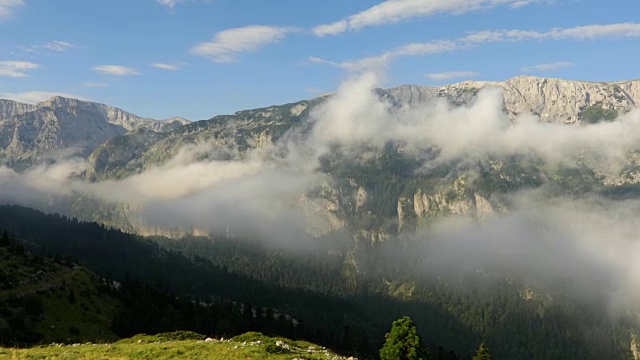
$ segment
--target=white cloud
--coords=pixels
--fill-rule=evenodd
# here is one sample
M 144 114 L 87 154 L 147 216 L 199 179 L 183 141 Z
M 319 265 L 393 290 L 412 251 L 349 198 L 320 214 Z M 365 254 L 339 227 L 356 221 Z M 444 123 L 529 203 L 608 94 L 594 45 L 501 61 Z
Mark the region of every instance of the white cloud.
M 322 58 L 312 56 L 308 58 L 308 62 L 312 63 L 323 64 L 339 67 L 340 67 L 340 63 L 332 61 L 327 60 Z
M 100 65 L 95 67 L 91 69 L 93 70 L 106 75 L 122 76 L 126 76 L 141 75 L 136 69 L 130 67 L 115 65 Z
M 341 20 L 334 23 L 328 24 L 319 25 L 313 28 L 313 31 L 317 36 L 334 35 L 344 32 L 348 29 L 348 20 Z
M 65 93 L 61 92 L 39 91 L 28 91 L 30 92 L 14 93 L 0 93 L 0 98 L 7 99 L 23 103 L 34 104 L 40 102 L 45 101 L 55 96 L 61 96 L 61 97 L 77 99 L 82 100 L 89 100 L 85 98 L 85 97 L 73 94 Z
M 0 167 L 0 195 L 24 204 L 48 202 L 57 194 L 92 195 L 107 201 L 134 203 L 150 226 L 172 229 L 185 227 L 255 239 L 286 245 L 286 249 L 299 248 L 308 228 L 305 218 L 326 210 L 326 199 L 316 203 L 311 196 L 301 196 L 329 181 L 319 169 L 317 160 L 326 144 L 343 144 L 362 154 L 361 143 L 383 146 L 390 141 L 421 149 L 441 148 L 443 156 L 470 154 L 474 163 L 485 154 L 523 154 L 531 150 L 551 158 L 566 159 L 564 155 L 592 148 L 599 153 L 619 152 L 624 159 L 640 140 L 640 113 L 637 109 L 617 121 L 587 126 L 569 126 L 559 123 L 541 123 L 530 115 L 513 123 L 503 112 L 503 99 L 498 89 L 486 89 L 479 94 L 477 101 L 465 106 L 451 107 L 443 98 L 417 107 L 397 107 L 381 98 L 374 90 L 381 85 L 375 75 L 367 74 L 344 83 L 337 93 L 311 112 L 310 129 L 305 126 L 304 137 L 282 136 L 282 143 L 270 144 L 230 161 L 205 160 L 216 147 L 215 143 L 191 145 L 166 164 L 123 179 L 99 182 L 83 182 L 77 175 L 87 170 L 83 162 L 71 162 L 48 165 L 18 174 L 9 169 Z M 469 269 L 508 270 L 508 274 L 528 274 L 534 280 L 569 279 L 576 286 L 596 293 L 625 295 L 637 305 L 640 285 L 638 227 L 634 216 L 640 208 L 637 200 L 610 203 L 601 198 L 565 199 L 556 196 L 550 201 L 537 193 L 508 200 L 509 213 L 464 221 L 454 218 L 436 219 L 428 230 L 428 246 L 404 249 L 404 254 L 414 251 L 427 251 L 416 265 L 416 269 L 437 276 L 464 263 Z
M 83 82 L 83 86 L 93 88 L 108 87 L 108 84 L 104 83 L 89 82 L 85 82 L 84 84 Z
M 187 0 L 156 0 L 156 2 L 163 6 L 173 9 L 177 4 L 185 2 Z
M 433 81 L 444 81 L 452 79 L 467 78 L 474 77 L 480 75 L 476 72 L 470 71 L 446 71 L 448 72 L 433 73 L 429 73 L 424 76 Z
M 154 63 L 150 66 L 157 68 L 165 70 L 174 70 L 172 71 L 178 70 L 182 67 L 180 66 L 182 65 L 176 64 L 158 63 Z
M 484 31 L 474 32 L 460 40 L 468 42 L 475 43 L 509 41 L 540 40 L 550 39 L 557 40 L 594 40 L 608 38 L 625 38 L 640 37 L 640 23 L 617 23 L 604 25 L 599 24 L 580 26 L 569 28 L 555 28 L 545 32 L 513 29 L 515 30 Z
M 570 40 L 574 41 L 606 39 L 611 38 L 640 38 L 640 23 L 619 23 L 604 25 L 588 25 L 569 28 L 554 28 L 545 32 L 518 29 L 491 31 L 477 31 L 459 39 L 449 40 L 439 40 L 423 43 L 412 43 L 381 54 L 360 59 L 342 62 L 337 62 L 317 57 L 310 57 L 308 61 L 314 63 L 321 63 L 341 68 L 352 72 L 381 69 L 391 61 L 404 56 L 415 56 L 441 53 L 470 48 L 484 43 L 507 42 L 514 42 L 530 40 Z M 544 68 L 540 71 L 552 70 Z
M 368 57 L 351 61 L 340 62 L 336 62 L 316 57 L 311 57 L 307 60 L 312 63 L 316 63 L 325 64 L 341 68 L 347 71 L 354 72 L 373 70 L 379 70 L 385 67 L 391 61 L 402 56 L 415 56 L 440 53 L 452 51 L 459 49 L 462 45 L 451 41 L 441 40 L 424 43 L 416 43 L 408 44 L 382 54 Z
M 5 77 L 18 78 L 27 76 L 26 72 L 29 70 L 33 70 L 39 68 L 39 65 L 34 63 L 23 61 L 0 61 L 0 77 Z
M 69 42 L 64 41 L 54 40 L 55 41 L 50 41 L 44 44 L 39 45 L 35 45 L 23 47 L 23 50 L 29 52 L 34 53 L 38 53 L 44 51 L 59 52 L 63 52 L 70 49 L 79 47 Z
M 581 26 L 564 29 L 555 29 L 544 35 L 556 39 L 568 39 L 581 40 L 606 38 L 635 37 L 640 37 L 640 24 L 636 23 L 617 23 L 619 24 L 599 25 L 593 25 Z
M 413 18 L 430 16 L 441 13 L 458 14 L 481 9 L 488 8 L 500 5 L 508 5 L 513 8 L 524 6 L 537 1 L 535 0 L 387 0 L 375 6 L 341 20 L 333 23 L 316 26 L 313 31 L 317 36 L 336 35 L 342 33 L 348 30 L 358 30 L 367 27 L 395 23 Z
M 551 71 L 569 68 L 574 66 L 571 62 L 557 62 L 555 63 L 551 63 L 539 64 L 531 66 L 523 67 L 521 70 L 525 72 L 540 72 Z
M 271 43 L 277 42 L 285 38 L 289 33 L 299 31 L 296 28 L 276 26 L 253 25 L 244 27 L 225 30 L 216 34 L 211 42 L 204 42 L 196 45 L 190 49 L 190 53 L 207 57 L 211 59 L 215 62 L 224 63 L 228 63 L 237 61 L 236 57 L 238 53 L 255 51 Z
M 537 0 L 518 0 L 520 1 L 516 1 L 510 4 L 509 7 L 513 9 L 518 8 L 520 8 L 531 4 L 541 2 Z
M 0 22 L 1 22 L 7 19 L 12 15 L 14 10 L 19 7 L 24 5 L 25 4 L 24 0 L 0 0 Z

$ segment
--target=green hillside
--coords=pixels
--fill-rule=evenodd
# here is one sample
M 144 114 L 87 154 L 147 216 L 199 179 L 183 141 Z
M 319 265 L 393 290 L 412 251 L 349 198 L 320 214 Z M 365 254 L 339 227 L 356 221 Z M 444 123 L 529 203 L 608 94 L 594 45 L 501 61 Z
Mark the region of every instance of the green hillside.
M 120 301 L 106 292 L 107 284 L 100 278 L 86 269 L 69 262 L 60 261 L 27 253 L 19 246 L 12 246 L 7 243 L 8 238 L 5 233 L 5 240 L 0 248 L 0 277 L 2 281 L 0 285 L 0 342 L 5 345 L 60 342 L 110 341 L 118 338 L 110 329 L 113 318 L 121 309 L 122 305 Z
M 492 355 L 501 359 L 522 359 L 531 354 L 540 359 L 629 359 L 636 334 L 640 333 L 640 328 L 632 315 L 613 318 L 601 310 L 606 304 L 597 298 L 580 300 L 567 294 L 567 282 L 548 283 L 532 282 L 512 277 L 506 280 L 497 273 L 455 271 L 438 279 L 416 273 L 423 260 L 418 256 L 428 244 L 401 238 L 391 242 L 356 247 L 353 251 L 341 253 L 328 245 L 306 255 L 268 248 L 258 242 L 246 240 L 186 238 L 179 241 L 166 239 L 158 242 L 106 228 L 94 223 L 85 223 L 16 206 L 0 206 L 0 227 L 8 229 L 22 239 L 30 250 L 43 255 L 71 256 L 103 277 L 121 281 L 121 289 L 110 293 L 124 303 L 123 311 L 116 314 L 111 329 L 118 337 L 129 337 L 139 333 L 157 333 L 184 329 L 226 338 L 251 330 L 294 339 L 307 339 L 343 354 L 352 354 L 365 359 L 376 358 L 389 324 L 394 320 L 406 315 L 413 318 L 426 346 L 433 349 L 453 350 L 460 359 L 470 358 L 480 342 L 491 343 Z M 366 266 L 367 272 L 358 271 L 350 262 L 354 258 Z M 403 252 L 388 252 L 390 246 L 405 248 Z
M 259 333 L 249 333 L 230 339 L 213 339 L 193 333 L 180 332 L 171 334 L 147 335 L 139 335 L 113 343 L 103 343 L 95 344 L 91 343 L 64 345 L 56 344 L 28 349 L 0 349 L 0 356 L 12 359 L 202 359 L 221 360 L 244 359 L 269 360 L 289 360 L 293 359 L 318 360 L 333 360 L 348 359 L 332 352 L 323 347 L 304 341 L 293 341 L 288 339 L 267 337 Z

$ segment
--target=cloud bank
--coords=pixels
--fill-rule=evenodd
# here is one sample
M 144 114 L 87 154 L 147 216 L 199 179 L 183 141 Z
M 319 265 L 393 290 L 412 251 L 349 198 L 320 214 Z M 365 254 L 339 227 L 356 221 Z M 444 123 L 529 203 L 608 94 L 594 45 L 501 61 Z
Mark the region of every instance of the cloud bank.
M 607 165 L 625 161 L 629 149 L 634 149 L 640 141 L 640 110 L 635 110 L 614 121 L 587 126 L 541 123 L 532 115 L 519 116 L 514 124 L 503 112 L 500 88 L 488 88 L 481 91 L 475 100 L 466 105 L 454 107 L 442 98 L 417 106 L 400 106 L 380 96 L 379 74 L 367 73 L 347 79 L 335 93 L 311 111 L 307 128 L 291 131 L 274 144 L 266 144 L 242 154 L 233 149 L 223 149 L 233 155 L 229 161 L 214 157 L 220 150 L 212 141 L 184 147 L 171 161 L 122 179 L 90 183 L 79 177 L 88 167 L 84 161 L 64 161 L 19 174 L 5 167 L 0 168 L 0 199 L 41 208 L 60 197 L 84 195 L 114 204 L 127 203 L 151 226 L 200 229 L 205 232 L 233 237 L 258 239 L 266 243 L 290 249 L 311 249 L 318 240 L 309 230 L 310 226 L 348 231 L 330 214 L 335 205 L 317 194 L 331 186 L 331 175 L 319 171 L 320 158 L 339 148 L 349 157 L 374 156 L 389 142 L 401 144 L 404 152 L 415 154 L 435 147 L 439 149 L 438 162 L 459 158 L 477 159 L 487 155 L 504 156 L 533 152 L 548 162 L 560 162 L 586 151 L 599 155 L 597 160 Z M 640 245 L 635 217 L 640 211 L 640 200 L 608 201 L 595 195 L 579 198 L 549 197 L 542 192 L 511 193 L 509 212 L 494 215 L 482 220 L 450 217 L 436 219 L 431 226 L 411 235 L 420 240 L 410 254 L 419 258 L 415 270 L 425 274 L 444 274 L 459 269 L 512 275 L 534 283 L 541 281 L 570 289 L 581 297 L 606 301 L 612 309 L 633 307 L 640 298 L 640 270 L 635 260 L 640 256 Z M 391 239 L 388 244 L 393 250 L 396 239 Z

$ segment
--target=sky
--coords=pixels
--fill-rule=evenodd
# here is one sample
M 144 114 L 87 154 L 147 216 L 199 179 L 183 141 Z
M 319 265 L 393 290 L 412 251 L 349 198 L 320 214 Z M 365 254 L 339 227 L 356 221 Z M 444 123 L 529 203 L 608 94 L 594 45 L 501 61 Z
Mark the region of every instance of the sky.
M 384 87 L 402 84 L 440 85 L 466 80 L 503 80 L 520 74 L 593 81 L 614 81 L 639 78 L 640 38 L 640 2 L 633 0 L 272 0 L 122 0 L 97 1 L 75 0 L 0 0 L 0 98 L 33 103 L 58 95 L 85 99 L 113 105 L 140 116 L 162 119 L 177 116 L 196 121 L 242 110 L 292 102 L 335 91 L 341 82 L 351 75 L 370 70 L 384 74 Z

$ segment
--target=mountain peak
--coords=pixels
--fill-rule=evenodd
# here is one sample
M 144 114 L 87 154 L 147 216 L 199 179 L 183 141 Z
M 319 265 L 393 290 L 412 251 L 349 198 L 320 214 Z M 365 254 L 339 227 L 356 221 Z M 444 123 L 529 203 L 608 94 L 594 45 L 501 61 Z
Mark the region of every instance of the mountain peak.
M 90 103 L 80 99 L 72 98 L 56 95 L 44 101 L 36 103 L 36 107 L 57 107 L 76 106 L 80 103 Z

